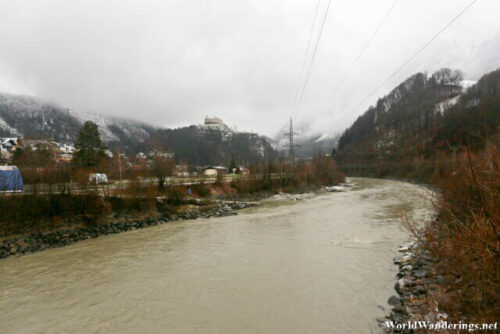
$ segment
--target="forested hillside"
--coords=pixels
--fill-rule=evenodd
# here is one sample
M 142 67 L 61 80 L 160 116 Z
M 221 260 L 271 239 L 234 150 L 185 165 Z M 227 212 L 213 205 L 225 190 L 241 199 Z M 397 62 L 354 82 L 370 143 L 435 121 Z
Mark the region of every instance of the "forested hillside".
M 236 164 L 251 164 L 257 162 L 267 161 L 276 157 L 278 153 L 273 149 L 271 145 L 264 137 L 251 133 L 229 133 L 216 130 L 204 129 L 194 126 L 174 129 L 162 129 L 153 134 L 147 144 L 147 149 L 158 148 L 174 152 L 177 161 L 184 161 L 191 164 L 203 165 L 212 164 L 221 164 L 228 165 L 233 158 Z
M 449 156 L 455 155 L 466 145 L 474 145 L 476 149 L 497 131 L 499 125 L 500 105 L 500 70 L 487 74 L 476 84 L 466 90 L 461 86 L 462 74 L 458 71 L 443 69 L 429 76 L 422 73 L 417 73 L 406 80 L 359 117 L 350 128 L 346 130 L 339 140 L 337 156 L 340 167 L 351 174 L 364 175 L 409 177 L 427 179 L 434 173 L 439 170 L 440 164 L 445 162 Z
M 435 199 L 437 218 L 420 228 L 407 219 L 402 222 L 416 238 L 425 242 L 422 247 L 436 258 L 433 270 L 444 279 L 437 285 L 434 293 L 425 296 L 421 313 L 426 314 L 435 310 L 447 315 L 447 321 L 477 323 L 495 322 L 500 314 L 498 299 L 500 276 L 498 265 L 500 257 L 500 204 L 498 200 L 500 191 L 500 70 L 486 74 L 473 86 L 462 93 L 459 72 L 443 70 L 429 77 L 419 73 L 408 79 L 366 112 L 341 137 L 337 154 L 341 167 L 351 175 L 363 175 L 406 178 L 431 184 L 439 190 L 439 196 Z

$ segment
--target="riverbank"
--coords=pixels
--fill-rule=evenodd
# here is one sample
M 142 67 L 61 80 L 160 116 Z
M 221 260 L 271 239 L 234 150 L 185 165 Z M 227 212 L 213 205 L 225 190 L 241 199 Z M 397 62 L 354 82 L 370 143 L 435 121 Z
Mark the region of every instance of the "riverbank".
M 397 281 L 394 288 L 397 294 L 392 296 L 388 299 L 388 303 L 392 308 L 389 314 L 383 319 L 379 319 L 380 326 L 383 328 L 384 333 L 413 333 L 416 331 L 406 328 L 399 327 L 410 322 L 425 321 L 429 323 L 436 323 L 440 321 L 446 321 L 447 314 L 443 313 L 439 313 L 433 296 L 443 292 L 443 286 L 451 277 L 445 279 L 442 275 L 437 275 L 434 265 L 437 261 L 426 248 L 425 243 L 413 241 L 401 245 L 399 249 L 400 255 L 393 258 L 393 263 L 398 266 Z
M 354 180 L 358 187 L 353 191 L 300 195 L 277 194 L 255 207 L 237 211 L 237 215 L 213 219 L 194 219 L 160 225 L 92 239 L 28 256 L 12 257 L 0 261 L 2 274 L 0 278 L 0 307 L 6 310 L 0 316 L 3 329 L 9 333 L 62 332 L 80 333 L 91 332 L 121 333 L 126 332 L 147 332 L 192 333 L 202 328 L 205 333 L 235 332 L 288 333 L 322 332 L 343 333 L 366 333 L 381 312 L 377 305 L 383 304 L 393 292 L 391 283 L 395 273 L 391 260 L 399 245 L 407 240 L 408 235 L 400 229 L 394 216 L 395 209 L 416 215 L 427 210 L 427 203 L 420 195 L 423 191 L 420 187 L 400 182 L 381 180 Z M 401 200 L 414 205 L 398 205 Z
M 324 184 L 337 184 L 346 180 L 344 176 L 336 171 L 334 166 L 327 165 L 331 167 L 326 175 L 319 177 L 310 176 L 307 183 L 296 177 L 279 180 L 267 177 L 233 181 L 229 183 L 219 182 L 212 184 L 196 184 L 192 189 L 187 187 L 176 187 L 160 189 L 150 186 L 145 188 L 140 186 L 134 188 L 133 184 L 122 194 L 110 193 L 103 196 L 91 191 L 80 194 L 74 194 L 68 190 L 62 189 L 44 194 L 29 194 L 21 196 L 4 197 L 0 201 L 0 237 L 0 258 L 24 254 L 67 245 L 82 240 L 95 237 L 163 223 L 174 220 L 203 218 L 236 214 L 236 210 L 248 207 L 250 202 L 257 202 L 285 192 L 301 194 L 320 191 Z M 190 194 L 190 198 L 186 198 L 186 194 Z M 328 159 L 329 164 L 334 163 Z
M 0 243 L 0 258 L 5 258 L 11 256 L 17 256 L 65 246 L 81 241 L 92 238 L 96 238 L 103 235 L 114 234 L 157 225 L 163 224 L 174 221 L 195 219 L 200 218 L 221 217 L 225 216 L 236 215 L 238 210 L 244 209 L 256 205 L 255 203 L 243 202 L 221 202 L 209 207 L 193 207 L 181 213 L 173 214 L 168 214 L 150 217 L 143 219 L 124 219 L 117 221 L 106 223 L 99 223 L 88 226 L 82 226 L 70 228 L 64 228 L 42 233 L 32 233 L 27 235 L 4 239 Z

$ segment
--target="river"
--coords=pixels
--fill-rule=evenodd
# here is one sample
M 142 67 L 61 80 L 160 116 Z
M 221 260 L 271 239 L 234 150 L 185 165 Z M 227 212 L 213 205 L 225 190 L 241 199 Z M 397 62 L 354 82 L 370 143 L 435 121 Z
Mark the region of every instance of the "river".
M 428 218 L 432 212 L 428 190 L 415 185 L 390 180 L 352 179 L 360 188 L 347 192 L 321 194 L 299 201 L 266 201 L 262 206 L 243 210 L 236 216 L 176 222 L 85 241 L 66 247 L 0 260 L 0 333 L 307 333 L 371 333 L 377 317 L 383 316 L 387 298 L 394 293 L 393 287 L 397 268 L 391 263 L 399 245 L 410 237 L 400 226 L 399 217 L 403 213 L 421 221 Z

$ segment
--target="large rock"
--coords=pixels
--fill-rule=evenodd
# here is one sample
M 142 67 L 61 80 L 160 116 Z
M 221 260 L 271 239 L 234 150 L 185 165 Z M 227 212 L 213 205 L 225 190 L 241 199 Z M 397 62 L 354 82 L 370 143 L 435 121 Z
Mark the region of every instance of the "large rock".
M 402 303 L 400 298 L 394 295 L 392 296 L 388 299 L 388 304 L 392 306 L 399 305 Z
M 10 254 L 13 255 L 17 253 L 18 249 L 16 245 L 12 245 L 9 250 Z
M 428 275 L 428 271 L 423 269 L 419 269 L 421 270 L 415 270 L 413 273 L 416 278 L 424 278 Z

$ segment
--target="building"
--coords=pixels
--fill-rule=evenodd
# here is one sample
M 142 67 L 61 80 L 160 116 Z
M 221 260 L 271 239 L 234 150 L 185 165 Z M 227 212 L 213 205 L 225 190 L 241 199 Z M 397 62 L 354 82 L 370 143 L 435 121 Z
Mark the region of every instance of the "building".
M 11 161 L 14 153 L 17 149 L 17 148 L 21 146 L 21 141 L 19 138 L 9 137 L 7 138 L 0 138 L 0 160 L 6 162 L 7 162 Z
M 9 138 L 0 138 L 0 145 L 5 149 L 7 149 L 11 151 L 15 151 L 17 148 L 17 147 L 21 146 L 21 141 L 19 138 L 11 137 Z
M 32 150 L 42 149 L 46 149 L 50 151 L 55 151 L 59 150 L 59 144 L 54 141 L 45 139 L 25 139 L 23 142 L 23 147 L 31 147 Z
M 233 132 L 233 130 L 223 122 L 220 118 L 216 117 L 212 117 L 206 116 L 204 120 L 204 124 L 199 125 L 198 127 L 203 129 L 207 129 L 218 130 L 224 132 Z
M 105 148 L 104 153 L 108 158 L 113 158 L 114 156 L 113 152 L 111 150 L 107 149 L 106 150 Z
M 55 160 L 57 161 L 61 161 L 68 162 L 72 160 L 74 152 L 76 151 L 75 147 L 73 145 L 56 143 L 58 147 L 58 148 L 55 153 Z
M 176 165 L 174 171 L 174 176 L 181 177 L 189 177 L 190 175 L 189 170 L 189 166 L 187 165 Z
M 249 174 L 249 170 L 245 167 L 243 166 L 239 166 L 237 167 L 232 169 L 232 173 L 235 174 L 247 175 Z
M 216 177 L 218 176 L 227 174 L 227 168 L 222 166 L 208 166 L 204 168 L 203 169 L 203 175 L 206 177 Z
M 157 157 L 169 159 L 173 159 L 174 157 L 174 153 L 172 152 L 166 152 L 155 149 L 152 149 L 147 155 L 147 156 L 149 159 L 153 159 Z

